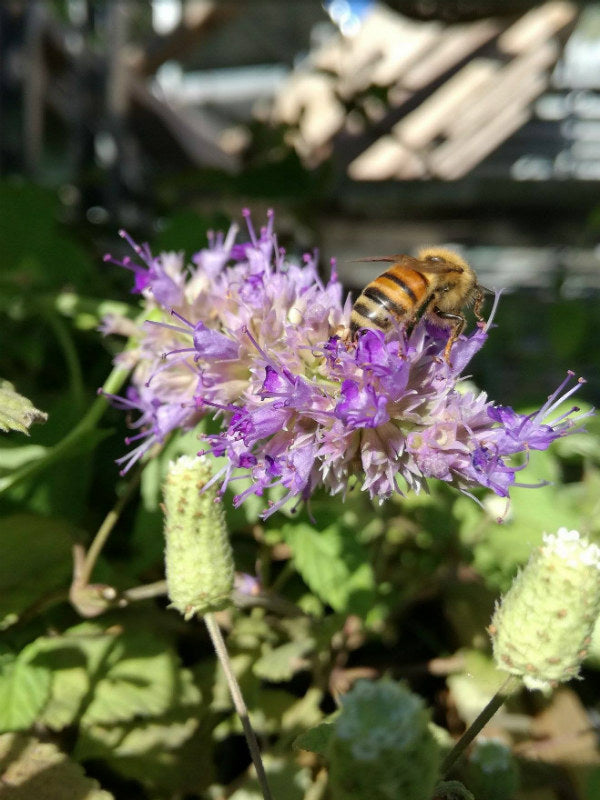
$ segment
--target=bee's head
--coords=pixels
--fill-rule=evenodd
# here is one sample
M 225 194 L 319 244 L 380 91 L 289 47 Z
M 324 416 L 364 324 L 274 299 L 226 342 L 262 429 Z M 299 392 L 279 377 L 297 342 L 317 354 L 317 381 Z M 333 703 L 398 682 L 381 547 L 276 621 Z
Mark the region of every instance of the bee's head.
M 431 261 L 435 263 L 443 262 L 463 272 L 470 271 L 469 265 L 460 255 L 453 251 L 442 247 L 429 247 L 420 250 L 417 256 L 419 260 L 427 261 Z

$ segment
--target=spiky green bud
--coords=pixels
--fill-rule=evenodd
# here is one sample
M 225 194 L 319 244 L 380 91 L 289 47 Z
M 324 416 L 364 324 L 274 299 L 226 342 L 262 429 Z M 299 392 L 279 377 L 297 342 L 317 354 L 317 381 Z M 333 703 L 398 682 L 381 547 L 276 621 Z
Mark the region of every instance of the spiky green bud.
M 403 685 L 387 680 L 372 682 L 364 680 L 358 681 L 342 701 L 342 710 L 335 722 L 328 752 L 331 796 L 336 800 L 422 800 L 430 795 L 439 776 L 439 748 L 428 726 L 429 717 L 422 700 Z
M 211 464 L 205 457 L 182 456 L 175 462 L 171 462 L 163 491 L 165 508 L 165 555 L 168 592 L 172 607 L 176 608 L 188 619 L 197 614 L 201 615 L 224 608 L 230 603 L 234 577 L 234 563 L 223 508 L 217 497 L 216 490 L 211 487 L 202 491 L 211 478 Z
M 519 773 L 517 764 L 508 746 L 500 740 L 489 739 L 477 742 L 470 756 L 466 771 L 465 782 L 478 800 L 510 800 L 519 787 Z
M 509 591 L 497 606 L 489 630 L 492 637 L 495 661 L 500 668 L 512 674 L 520 676 L 527 687 L 540 689 L 545 691 L 578 675 L 581 662 L 586 656 L 594 623 L 600 613 L 600 549 L 580 536 L 579 532 L 560 528 L 556 535 L 544 534 L 544 544 L 535 550 L 525 568 L 515 579 Z

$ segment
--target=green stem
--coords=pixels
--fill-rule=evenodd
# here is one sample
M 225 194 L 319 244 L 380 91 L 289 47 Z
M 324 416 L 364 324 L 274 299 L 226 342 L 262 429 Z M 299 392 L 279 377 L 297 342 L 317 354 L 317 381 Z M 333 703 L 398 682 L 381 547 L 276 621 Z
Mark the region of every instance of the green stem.
M 510 675 L 471 725 L 465 732 L 447 755 L 441 765 L 441 775 L 444 779 L 448 773 L 469 746 L 506 700 L 520 684 L 520 679 L 518 676 Z
M 273 800 L 268 784 L 256 736 L 250 721 L 247 707 L 243 698 L 239 684 L 235 676 L 223 638 L 214 614 L 210 612 L 204 615 L 204 620 L 227 681 L 235 709 L 241 721 L 244 733 L 256 772 L 258 781 L 265 800 Z
M 163 596 L 167 594 L 167 584 L 166 580 L 160 580 L 150 584 L 145 584 L 124 590 L 122 594 L 123 598 L 130 602 L 148 599 L 159 596 Z
M 108 404 L 108 400 L 103 396 L 99 396 L 91 406 L 87 413 L 73 429 L 60 441 L 48 450 L 44 457 L 39 460 L 28 463 L 0 480 L 0 494 L 17 485 L 36 476 L 61 460 L 70 456 L 77 448 L 81 439 L 96 427 Z M 102 388 L 105 393 L 112 394 L 118 391 L 127 379 L 128 371 L 116 366 L 110 373 Z
M 78 580 L 83 587 L 88 584 L 94 567 L 98 558 L 124 507 L 130 498 L 133 492 L 137 489 L 141 476 L 141 470 L 139 468 L 127 486 L 125 491 L 105 517 L 92 542 L 87 551 L 84 562 L 78 576 Z

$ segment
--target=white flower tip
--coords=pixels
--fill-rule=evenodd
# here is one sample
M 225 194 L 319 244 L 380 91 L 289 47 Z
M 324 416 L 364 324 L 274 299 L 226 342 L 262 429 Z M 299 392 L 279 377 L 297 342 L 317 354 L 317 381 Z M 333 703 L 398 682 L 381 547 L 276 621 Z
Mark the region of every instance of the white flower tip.
M 569 530 L 565 527 L 560 527 L 556 534 L 544 534 L 543 538 L 544 544 L 544 549 L 547 554 L 555 553 L 573 566 L 583 565 L 600 568 L 600 549 L 596 544 L 591 543 L 576 530 Z
M 205 455 L 191 455 L 185 454 L 180 456 L 175 460 L 169 462 L 169 472 L 172 474 L 178 474 L 194 468 L 199 465 L 208 465 L 209 461 Z

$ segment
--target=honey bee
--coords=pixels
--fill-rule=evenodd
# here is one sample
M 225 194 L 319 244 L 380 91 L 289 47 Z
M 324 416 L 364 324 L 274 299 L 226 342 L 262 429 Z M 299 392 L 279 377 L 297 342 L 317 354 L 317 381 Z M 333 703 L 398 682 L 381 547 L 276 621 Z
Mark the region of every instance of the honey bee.
M 350 324 L 350 336 L 353 340 L 360 328 L 373 328 L 388 332 L 396 323 L 412 325 L 420 313 L 437 326 L 450 329 L 450 335 L 444 351 L 444 359 L 449 364 L 450 350 L 466 326 L 466 320 L 461 312 L 464 307 L 474 304 L 474 313 L 478 320 L 482 319 L 480 312 L 485 289 L 479 285 L 475 272 L 459 255 L 447 249 L 434 247 L 421 250 L 416 258 L 406 255 L 395 255 L 360 260 L 389 262 L 393 265 L 365 287 L 353 305 Z

